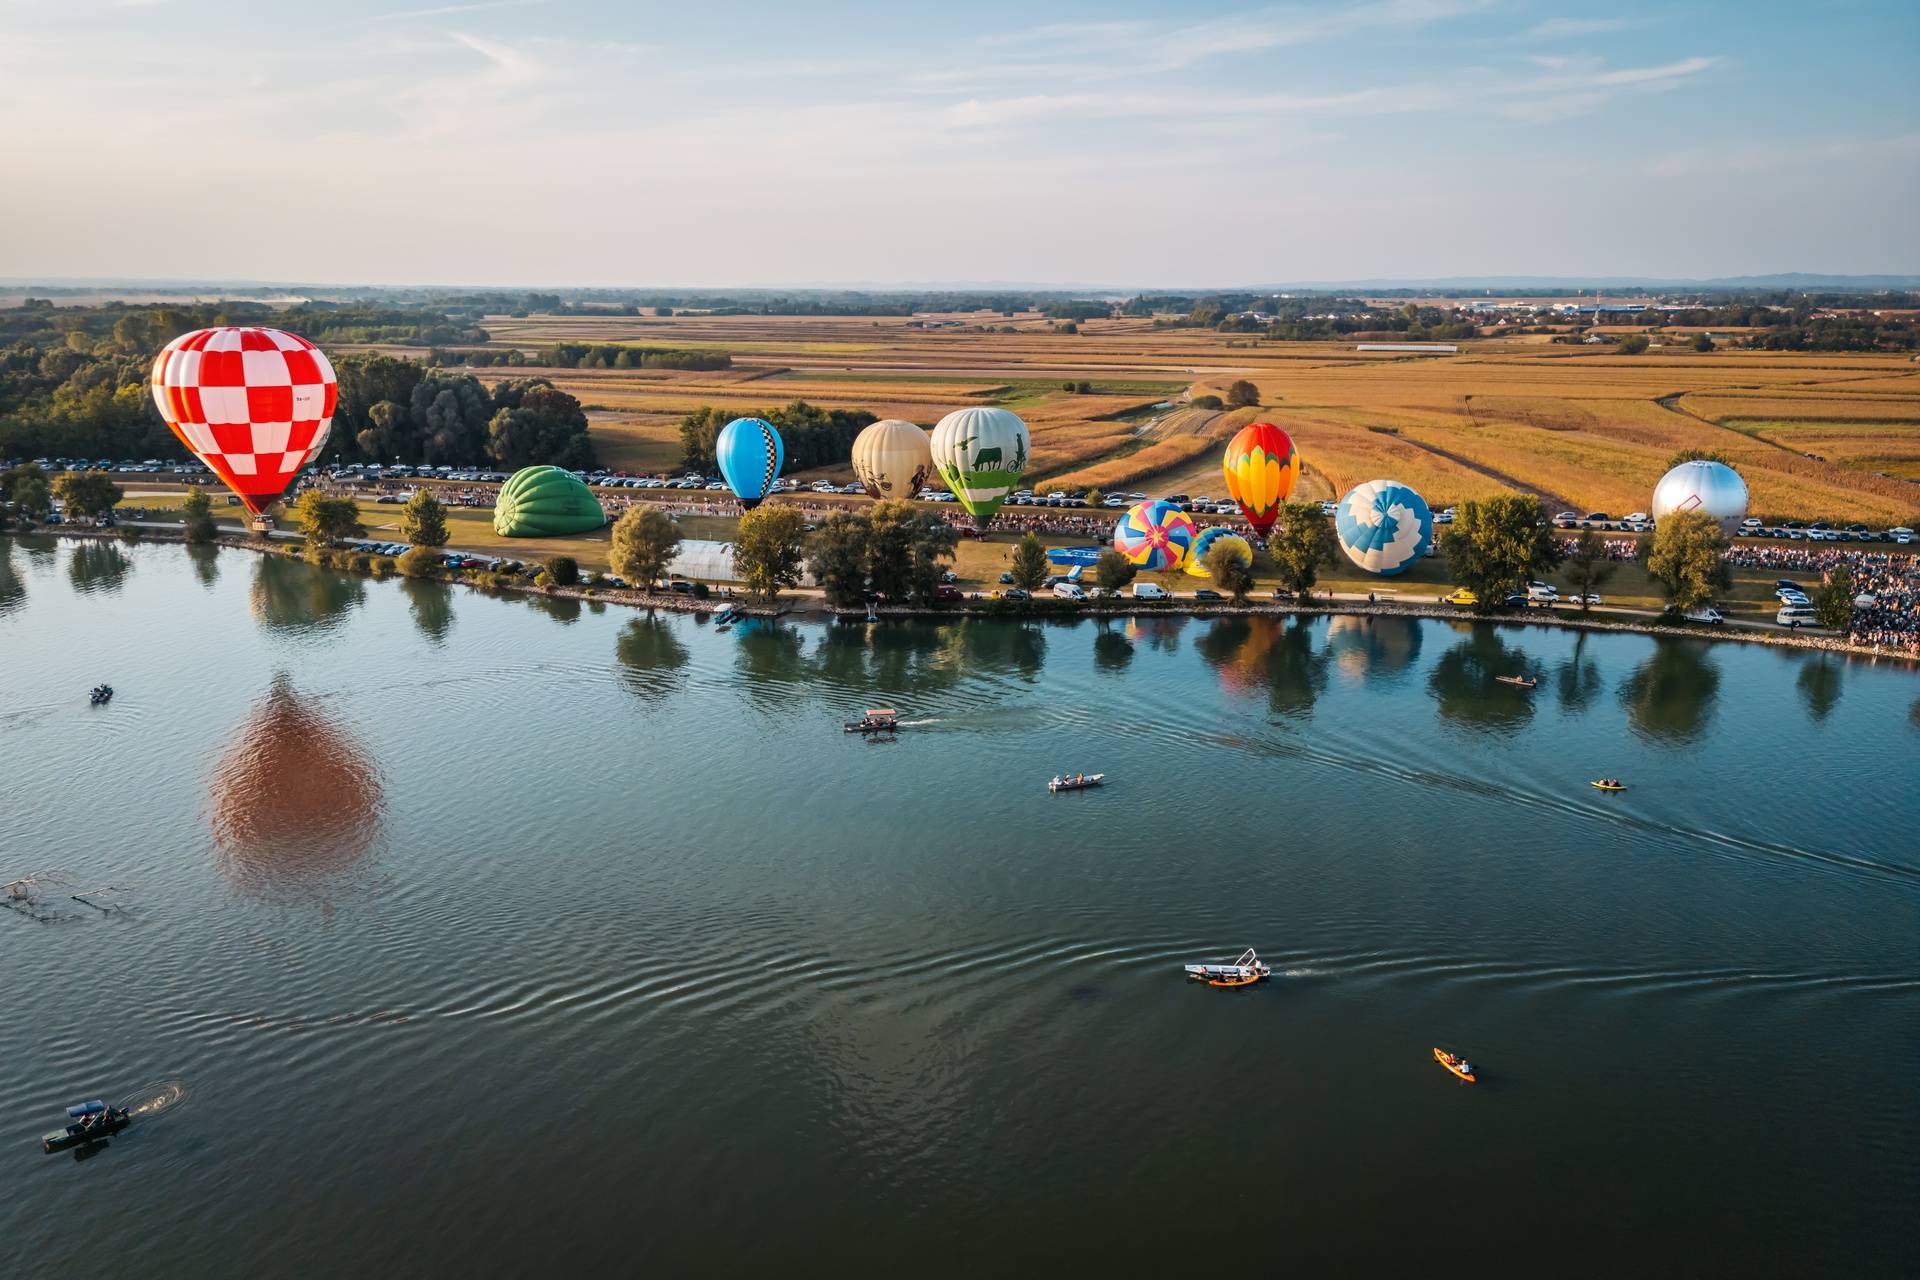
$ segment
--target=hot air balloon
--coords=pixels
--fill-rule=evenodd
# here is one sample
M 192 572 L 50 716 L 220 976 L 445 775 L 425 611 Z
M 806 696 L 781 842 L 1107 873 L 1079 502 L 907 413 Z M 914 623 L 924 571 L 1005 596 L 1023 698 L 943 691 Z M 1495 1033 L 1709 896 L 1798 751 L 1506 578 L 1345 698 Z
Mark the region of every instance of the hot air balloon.
M 1397 576 L 1432 549 L 1433 518 L 1425 501 L 1410 487 L 1388 480 L 1373 480 L 1352 488 L 1337 504 L 1334 517 L 1336 537 L 1343 551 L 1360 568 L 1381 576 Z
M 719 467 L 729 486 L 746 509 L 753 509 L 771 492 L 780 473 L 784 459 L 784 446 L 778 431 L 767 421 L 757 418 L 740 418 L 729 422 L 720 432 L 716 442 L 715 452 Z
M 932 456 L 927 433 L 913 423 L 896 419 L 884 419 L 868 425 L 855 440 L 852 449 L 852 462 L 856 475 L 868 494 L 875 498 L 907 499 L 913 497 L 922 487 L 932 472 Z
M 1731 532 L 1747 514 L 1749 499 L 1747 486 L 1738 473 L 1724 463 L 1708 460 L 1691 460 L 1678 464 L 1665 474 L 1654 490 L 1651 513 L 1656 522 L 1670 515 L 1699 510 L 1711 514 L 1725 531 Z
M 326 441 L 337 398 L 337 380 L 327 357 L 306 339 L 271 328 L 225 327 L 197 330 L 174 339 L 155 357 L 150 384 L 162 417 L 184 445 L 230 487 L 255 516 L 283 494 L 301 467 L 318 456 Z
M 507 537 L 550 537 L 597 530 L 607 522 L 604 511 L 587 486 L 569 471 L 548 464 L 518 469 L 501 487 L 494 506 L 493 525 L 496 534 Z
M 1244 565 L 1251 566 L 1254 558 L 1253 548 L 1247 540 L 1224 526 L 1212 526 L 1200 532 L 1194 541 L 1186 565 L 1186 573 L 1201 578 L 1211 578 L 1211 574 L 1204 566 L 1203 561 L 1207 553 L 1216 545 L 1223 544 L 1233 549 Z
M 1027 463 L 1029 439 L 1026 423 L 1007 409 L 971 406 L 948 414 L 935 426 L 929 445 L 934 464 L 962 507 L 972 516 L 977 527 L 984 530 L 1009 493 L 1016 487 Z
M 1167 501 L 1152 500 L 1135 504 L 1116 523 L 1113 538 L 1113 548 L 1134 564 L 1150 571 L 1178 569 L 1184 563 L 1197 535 L 1196 527 L 1191 517 Z
M 1270 422 L 1255 422 L 1243 428 L 1227 445 L 1223 465 L 1226 484 L 1256 535 L 1264 539 L 1269 534 L 1277 518 L 1279 505 L 1289 497 L 1300 475 L 1300 457 L 1287 433 Z

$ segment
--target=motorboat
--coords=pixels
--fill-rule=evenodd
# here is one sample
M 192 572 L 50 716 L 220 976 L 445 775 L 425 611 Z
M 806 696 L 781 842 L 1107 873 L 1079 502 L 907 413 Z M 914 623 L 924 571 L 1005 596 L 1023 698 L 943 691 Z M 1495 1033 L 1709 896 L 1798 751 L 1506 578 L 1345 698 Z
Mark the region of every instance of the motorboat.
M 867 734 L 896 732 L 899 726 L 899 714 L 896 710 L 888 708 L 867 709 L 859 720 L 845 722 L 843 728 L 845 732 Z
M 89 692 L 90 704 L 95 705 L 101 705 L 110 701 L 113 696 L 114 691 L 110 685 L 102 684 L 93 687 Z
M 1053 793 L 1081 790 L 1101 786 L 1105 777 L 1104 773 L 1055 776 L 1048 784 L 1048 790 Z
M 100 1140 L 127 1127 L 130 1122 L 130 1114 L 123 1108 L 111 1107 L 102 1100 L 92 1100 L 67 1107 L 70 1122 L 62 1129 L 43 1135 L 43 1149 L 49 1154 Z
M 1451 1054 L 1435 1046 L 1432 1051 L 1436 1061 L 1461 1080 L 1471 1083 L 1477 1081 L 1471 1063 L 1462 1056 Z
M 1528 678 L 1517 676 L 1503 675 L 1494 677 L 1497 682 L 1503 683 L 1530 690 L 1536 687 L 1538 683 L 1537 678 Z
M 1270 967 L 1258 959 L 1254 949 L 1249 948 L 1231 964 L 1188 964 L 1183 967 L 1189 980 L 1202 981 L 1217 987 L 1237 987 L 1251 985 L 1272 975 Z

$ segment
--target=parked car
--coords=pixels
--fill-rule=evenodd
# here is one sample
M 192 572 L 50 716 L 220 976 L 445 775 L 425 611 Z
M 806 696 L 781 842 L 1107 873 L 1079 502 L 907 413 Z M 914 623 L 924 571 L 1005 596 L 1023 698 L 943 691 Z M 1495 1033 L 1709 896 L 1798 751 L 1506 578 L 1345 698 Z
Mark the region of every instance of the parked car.
M 1023 589 L 1015 587 L 1009 589 L 1002 594 L 1002 599 L 1014 602 L 1025 602 L 1031 599 L 1030 593 Z
M 1718 609 L 1711 607 L 1702 607 L 1686 611 L 1682 616 L 1687 622 L 1712 625 L 1724 624 L 1724 616 Z
M 1132 584 L 1132 596 L 1137 599 L 1157 601 L 1171 599 L 1171 593 L 1157 583 L 1137 581 Z
M 1535 582 L 1530 585 L 1525 595 L 1525 599 L 1530 603 L 1549 604 L 1558 603 L 1559 597 L 1557 589 L 1549 584 Z
M 694 589 L 692 582 L 680 580 L 674 580 L 669 583 L 669 590 L 675 593 L 692 594 Z
M 1217 602 L 1226 599 L 1221 592 L 1211 589 L 1203 588 L 1195 591 L 1193 597 L 1196 602 Z
M 1466 588 L 1461 587 L 1442 597 L 1440 602 L 1456 606 L 1476 606 L 1480 603 L 1476 593 Z
M 950 584 L 943 583 L 935 587 L 934 600 L 941 603 L 949 603 L 963 601 L 965 597 L 963 592 L 957 587 Z
M 1602 604 L 1602 596 L 1597 593 L 1587 593 L 1583 595 L 1577 593 L 1568 598 L 1568 602 L 1577 605 L 1597 606 Z

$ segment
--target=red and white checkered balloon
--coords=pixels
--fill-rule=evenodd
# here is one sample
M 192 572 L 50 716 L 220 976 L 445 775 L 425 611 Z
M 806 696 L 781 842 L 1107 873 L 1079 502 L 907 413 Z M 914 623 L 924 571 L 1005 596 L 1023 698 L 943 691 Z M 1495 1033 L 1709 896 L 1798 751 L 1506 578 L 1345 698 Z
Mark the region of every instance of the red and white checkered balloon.
M 197 330 L 175 339 L 157 356 L 152 369 L 152 390 L 163 418 L 185 446 L 210 467 L 256 515 L 282 495 L 301 467 L 318 456 L 326 441 L 337 398 L 337 379 L 326 355 L 304 338 L 271 328 L 227 327 Z

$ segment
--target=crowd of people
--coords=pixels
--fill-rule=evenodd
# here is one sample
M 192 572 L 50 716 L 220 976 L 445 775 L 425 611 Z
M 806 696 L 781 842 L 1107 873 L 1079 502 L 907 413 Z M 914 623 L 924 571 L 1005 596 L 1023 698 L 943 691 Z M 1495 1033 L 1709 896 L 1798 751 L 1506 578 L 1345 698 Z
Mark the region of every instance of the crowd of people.
M 1855 601 L 1871 596 L 1871 604 L 1856 604 L 1846 635 L 1851 644 L 1920 653 L 1920 556 L 1895 552 L 1845 550 L 1823 547 L 1760 545 L 1738 547 L 1727 554 L 1728 563 L 1737 567 L 1791 572 L 1828 580 L 1837 570 L 1846 569 Z
M 1638 559 L 1640 552 L 1640 540 L 1635 538 L 1607 538 L 1602 540 L 1605 560 L 1620 562 L 1630 562 Z M 1562 539 L 1561 548 L 1564 555 L 1570 557 L 1577 551 L 1578 539 Z

